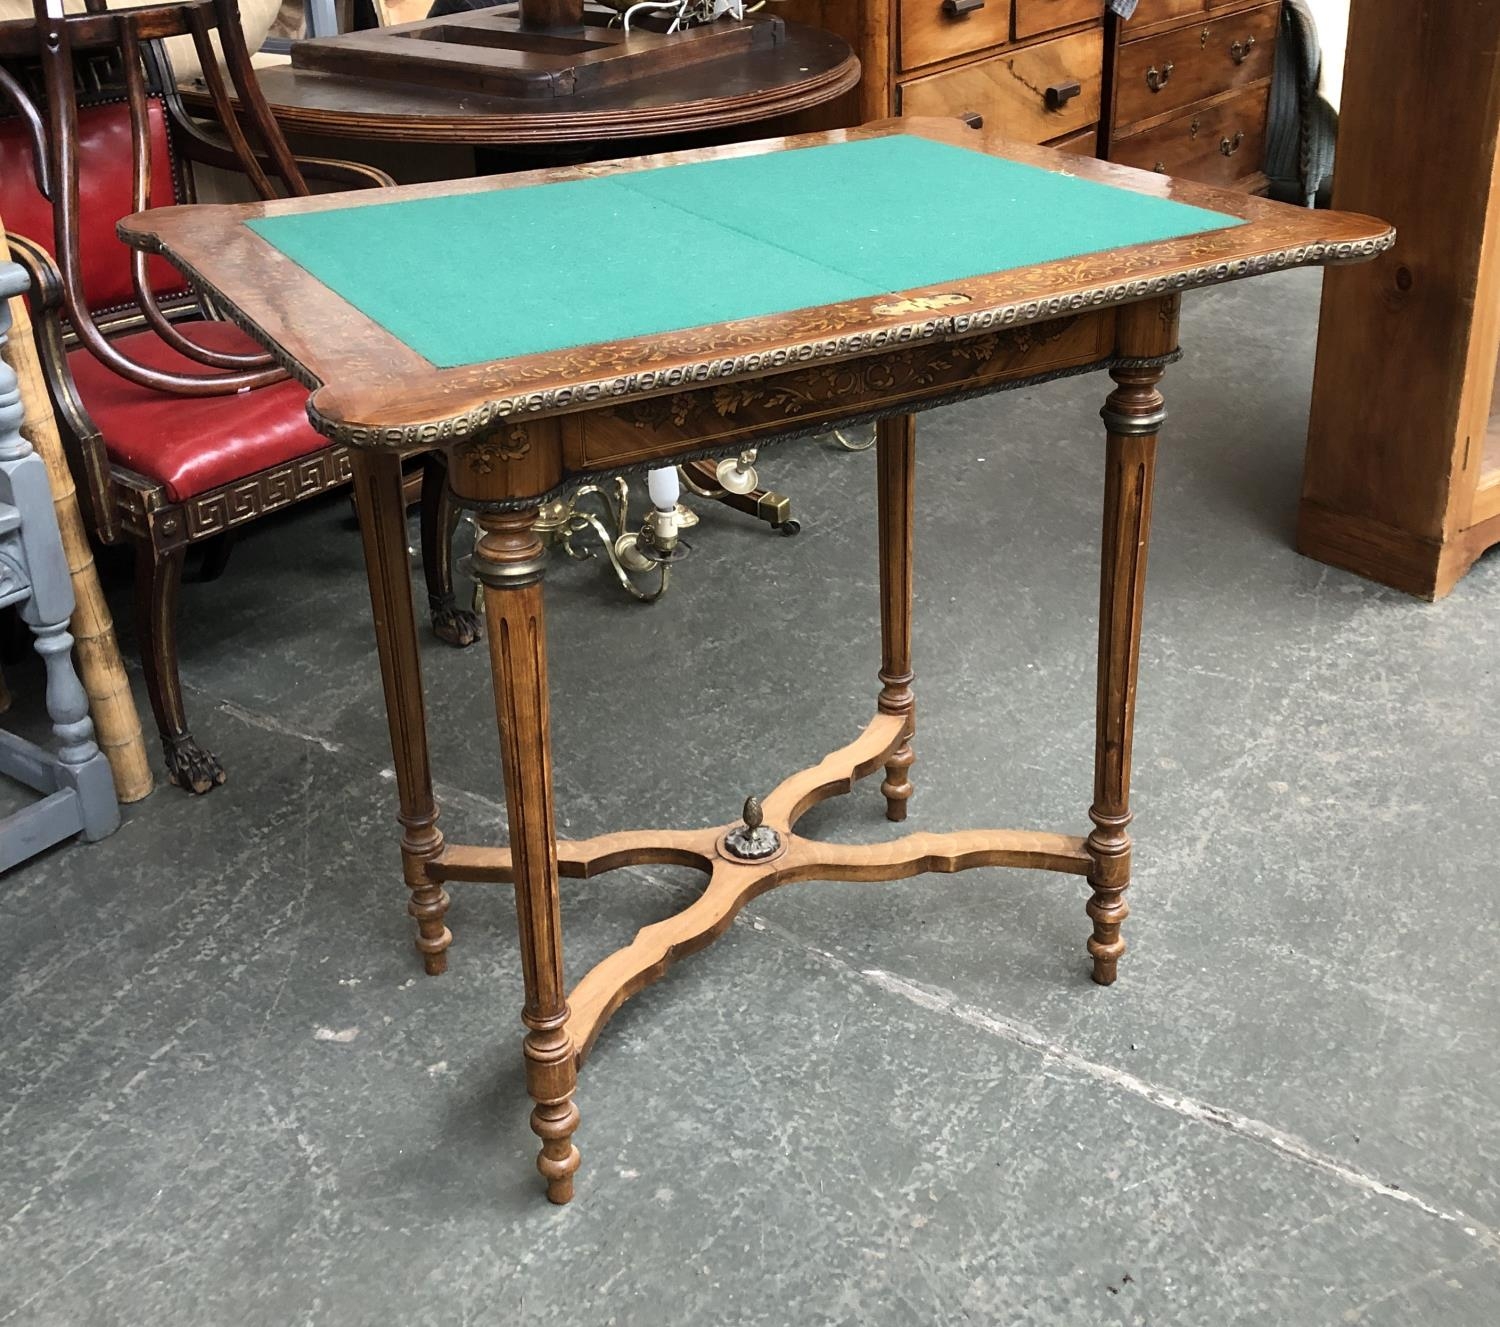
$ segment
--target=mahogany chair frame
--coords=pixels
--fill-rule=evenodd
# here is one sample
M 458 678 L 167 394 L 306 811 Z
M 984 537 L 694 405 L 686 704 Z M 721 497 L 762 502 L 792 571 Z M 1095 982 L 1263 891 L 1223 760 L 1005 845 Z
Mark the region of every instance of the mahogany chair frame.
M 354 163 L 293 155 L 259 92 L 232 0 L 181 0 L 151 8 L 109 11 L 102 0 L 90 0 L 83 14 L 62 15 L 60 0 L 36 0 L 37 20 L 0 24 L 0 112 L 9 104 L 29 130 L 38 191 L 53 205 L 53 253 L 33 236 L 6 234 L 13 256 L 30 273 L 32 316 L 40 359 L 87 516 L 100 543 L 135 545 L 137 631 L 146 680 L 171 782 L 200 794 L 225 781 L 223 765 L 189 730 L 180 678 L 176 620 L 187 549 L 206 543 L 206 577 L 221 572 L 233 534 L 262 516 L 351 482 L 349 448 L 332 444 L 177 501 L 160 482 L 109 459 L 104 434 L 83 403 L 68 358 L 81 345 L 113 371 L 140 386 L 183 396 L 223 395 L 274 384 L 288 376 L 269 354 L 231 354 L 209 350 L 176 330 L 183 319 L 218 319 L 213 303 L 195 292 L 158 302 L 143 255 L 131 260 L 135 299 L 128 307 L 93 311 L 84 297 L 78 253 L 79 180 L 78 117 L 80 109 L 125 102 L 131 117 L 135 206 L 147 207 L 153 178 L 148 104 L 157 100 L 166 122 L 175 202 L 197 201 L 191 167 L 200 165 L 243 174 L 261 198 L 307 195 L 312 181 L 334 189 L 379 188 L 393 183 L 382 171 Z M 446 642 L 463 647 L 478 639 L 477 615 L 457 605 L 452 586 L 451 546 L 455 515 L 448 498 L 445 458 L 429 452 L 421 460 L 422 553 L 433 629 Z M 217 128 L 189 117 L 177 94 L 162 40 L 184 34 L 194 40 L 218 111 Z M 118 336 L 148 327 L 170 346 L 205 367 L 203 374 L 174 374 L 143 365 L 117 350 Z M 209 32 L 217 30 L 228 84 L 210 43 Z

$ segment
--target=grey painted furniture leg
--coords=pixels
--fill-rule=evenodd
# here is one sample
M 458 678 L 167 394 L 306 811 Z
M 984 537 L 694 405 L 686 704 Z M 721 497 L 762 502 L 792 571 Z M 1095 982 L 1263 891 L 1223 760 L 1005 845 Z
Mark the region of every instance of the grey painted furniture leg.
M 339 22 L 337 10 L 337 0 L 304 0 L 305 27 L 303 37 L 309 38 L 339 35 Z M 280 36 L 267 36 L 259 48 L 261 52 L 273 54 L 288 54 L 293 39 Z
M 304 6 L 307 19 L 307 37 L 321 37 L 337 35 L 339 30 L 338 21 L 334 0 L 304 0 Z
M 73 639 L 67 629 L 74 605 L 71 579 L 56 520 L 45 463 L 20 432 L 22 414 L 17 378 L 9 366 L 0 358 L 0 607 L 17 604 L 46 668 L 46 707 L 58 745 L 55 753 L 0 730 L 0 772 L 45 795 L 0 821 L 0 872 L 75 834 L 94 841 L 106 836 L 119 826 L 119 812 L 108 762 L 96 744 L 86 694 L 71 663 Z M 0 263 L 0 349 L 6 344 L 11 323 L 8 300 L 27 289 L 26 274 L 17 264 Z

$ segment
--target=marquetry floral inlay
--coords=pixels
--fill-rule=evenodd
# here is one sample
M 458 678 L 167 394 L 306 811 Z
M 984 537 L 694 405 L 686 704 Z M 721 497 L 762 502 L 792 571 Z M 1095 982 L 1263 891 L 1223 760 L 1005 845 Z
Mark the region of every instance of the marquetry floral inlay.
M 530 434 L 525 424 L 511 424 L 492 437 L 470 445 L 464 450 L 469 470 L 481 475 L 489 475 L 497 463 L 519 460 L 527 455 L 531 448 Z
M 998 331 L 953 342 L 916 344 L 886 356 L 822 364 L 761 379 L 727 382 L 695 392 L 682 392 L 616 405 L 610 413 L 640 431 L 691 428 L 715 432 L 722 421 L 746 422 L 795 419 L 856 404 L 894 392 L 922 391 L 985 376 L 985 366 L 1001 357 L 1001 365 L 1022 361 L 1034 351 L 1063 337 L 1078 319 L 1065 318 L 1038 325 Z

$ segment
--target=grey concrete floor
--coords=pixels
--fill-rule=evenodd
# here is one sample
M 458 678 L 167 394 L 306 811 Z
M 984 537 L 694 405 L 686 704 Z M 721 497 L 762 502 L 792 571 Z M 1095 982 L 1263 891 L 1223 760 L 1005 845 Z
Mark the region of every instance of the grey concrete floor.
M 542 1201 L 520 1075 L 519 978 L 511 902 L 500 889 L 456 887 L 451 973 L 425 980 L 412 949 L 395 847 L 389 756 L 357 548 L 342 501 L 302 511 L 246 538 L 223 581 L 184 593 L 184 670 L 197 730 L 227 759 L 231 782 L 204 801 L 160 789 L 105 844 L 62 848 L 0 880 L 0 1323 L 93 1324 L 1137 1324 L 1492 1324 L 1500 1320 L 1500 893 L 1494 846 L 1500 819 L 1500 557 L 1486 558 L 1443 605 L 1426 605 L 1299 558 L 1290 548 L 1317 311 L 1317 274 L 1295 273 L 1190 297 L 1161 465 L 1137 740 L 1137 881 L 1120 984 L 1106 992 L 1086 980 L 1084 890 L 1072 879 L 990 871 L 877 886 L 802 885 L 761 898 L 719 943 L 625 1007 L 605 1033 L 581 1080 L 580 1194 L 565 1210 Z M 560 565 L 549 582 L 559 816 L 563 833 L 727 820 L 744 798 L 848 739 L 870 713 L 877 660 L 872 458 L 805 442 L 766 454 L 764 474 L 794 497 L 805 532 L 792 541 L 710 509 L 671 596 L 650 609 L 622 601 L 594 567 Z M 920 433 L 917 628 L 921 720 L 912 829 L 1008 823 L 1081 832 L 1089 794 L 1102 379 L 1080 379 L 928 415 Z M 458 839 L 503 834 L 497 752 L 484 655 L 424 647 L 446 828 Z M 691 897 L 690 873 L 636 869 L 564 888 L 570 975 Z M 808 817 L 810 832 L 851 839 L 894 834 L 870 785 Z

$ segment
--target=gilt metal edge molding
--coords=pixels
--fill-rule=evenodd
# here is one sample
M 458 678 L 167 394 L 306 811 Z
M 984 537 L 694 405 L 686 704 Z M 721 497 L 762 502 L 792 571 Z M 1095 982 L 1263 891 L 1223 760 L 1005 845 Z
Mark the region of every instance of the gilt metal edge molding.
M 504 419 L 561 413 L 597 402 L 666 391 L 783 369 L 831 358 L 844 359 L 898 345 L 969 336 L 989 330 L 1017 326 L 1066 315 L 1309 264 L 1353 261 L 1378 255 L 1394 245 L 1394 231 L 1375 239 L 1294 246 L 1249 259 L 1211 264 L 1170 275 L 1133 280 L 1065 295 L 815 340 L 768 351 L 710 359 L 665 370 L 614 376 L 566 387 L 499 398 L 473 410 L 430 423 L 383 428 L 348 424 L 321 417 L 309 406 L 313 426 L 330 437 L 355 447 L 404 449 L 459 441 Z
M 402 450 L 429 448 L 463 440 L 504 420 L 564 413 L 581 406 L 759 374 L 828 359 L 852 358 L 892 346 L 974 335 L 989 330 L 1019 326 L 1082 311 L 1112 306 L 1301 266 L 1361 261 L 1388 251 L 1396 243 L 1395 229 L 1367 240 L 1322 242 L 1280 249 L 1251 258 L 1208 264 L 1176 273 L 1121 282 L 1068 294 L 814 340 L 766 351 L 711 359 L 667 369 L 612 376 L 566 387 L 502 397 L 465 412 L 424 423 L 385 427 L 346 423 L 321 415 L 309 400 L 308 417 L 313 427 L 332 441 L 363 449 Z M 154 236 L 142 246 L 169 259 L 202 287 L 230 319 L 271 351 L 277 362 L 312 392 L 323 384 L 272 343 L 216 287 Z M 1094 367 L 1109 367 L 1109 359 Z

